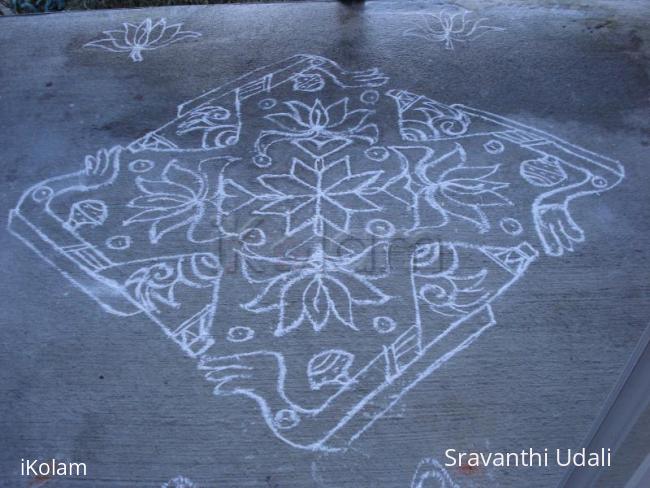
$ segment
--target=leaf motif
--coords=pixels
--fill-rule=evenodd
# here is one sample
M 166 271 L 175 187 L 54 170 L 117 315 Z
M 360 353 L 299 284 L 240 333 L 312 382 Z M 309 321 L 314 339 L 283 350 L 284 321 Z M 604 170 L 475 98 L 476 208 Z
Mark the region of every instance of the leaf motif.
M 160 40 L 165 34 L 169 35 L 170 33 L 167 28 L 165 19 L 159 19 L 156 23 L 152 25 L 147 35 L 146 44 L 150 46 L 154 44 Z
M 300 122 L 307 126 L 311 110 L 310 106 L 298 101 L 288 101 L 283 103 L 290 108 L 295 120 Z
M 110 38 L 106 38 L 86 43 L 83 47 L 92 48 L 99 48 L 107 50 L 113 52 L 122 52 L 126 50 L 130 50 L 129 46 L 119 44 L 115 39 Z
M 348 290 L 344 284 L 332 276 L 329 276 L 323 280 L 327 283 L 328 295 L 330 299 L 331 308 L 336 318 L 349 327 L 355 330 L 358 330 L 353 321 L 352 306 L 352 299 Z
M 163 195 L 141 195 L 131 200 L 127 205 L 127 207 L 149 209 L 166 209 L 175 208 L 188 203 L 187 199 L 179 198 L 174 196 L 162 194 Z
M 389 300 L 391 297 L 382 292 L 379 288 L 372 284 L 369 280 L 354 273 L 342 271 L 336 274 L 338 284 L 344 288 L 350 296 L 353 303 L 360 305 L 373 305 L 382 304 Z
M 148 38 L 150 32 L 152 27 L 152 20 L 148 18 L 142 22 L 137 28 L 135 33 L 133 37 L 134 41 L 134 45 L 139 46 L 146 45 Z
M 487 217 L 478 205 L 468 205 L 457 201 L 451 198 L 445 198 L 444 213 L 469 221 L 474 224 L 479 228 L 479 232 L 483 233 L 488 231 L 490 227 Z
M 508 186 L 508 183 L 503 183 L 478 180 L 456 180 L 441 185 L 441 191 L 444 196 L 457 202 L 464 205 L 489 206 L 493 206 L 514 205 L 511 201 L 499 193 L 497 190 Z
M 346 118 L 350 115 L 348 112 L 348 105 L 349 99 L 346 97 L 328 106 L 325 110 L 327 114 L 328 122 L 327 126 L 331 128 L 337 126 L 346 120 Z M 320 103 L 319 99 L 316 103 Z
M 221 236 L 218 208 L 212 202 L 205 202 L 204 204 L 195 207 L 195 215 L 193 220 L 190 224 L 187 235 L 188 240 L 195 243 L 205 243 L 213 241 Z
M 195 39 L 201 37 L 200 33 L 189 31 L 183 31 L 174 35 L 166 40 L 163 39 L 157 42 L 154 47 L 152 44 L 148 49 L 155 49 L 169 45 L 183 40 L 190 39 Z
M 331 124 L 327 127 L 330 129 L 333 128 L 337 128 L 341 131 L 354 132 L 363 126 L 365 122 L 374 111 L 365 109 L 358 109 L 351 112 L 347 113 L 340 123 L 335 124 Z
M 162 208 L 154 207 L 142 211 L 123 221 L 123 225 L 126 226 L 139 222 L 151 222 L 172 217 L 178 213 L 184 213 L 189 209 L 185 207 L 179 209 L 175 208 Z
M 154 196 L 166 195 L 172 197 L 187 199 L 191 199 L 194 195 L 191 190 L 179 184 L 168 181 L 156 180 L 150 180 L 138 176 L 135 180 L 136 185 L 143 194 Z
M 438 183 L 440 180 L 444 180 L 446 175 L 463 164 L 466 159 L 466 152 L 460 144 L 456 144 L 454 149 L 434 159 L 434 153 L 432 152 L 425 158 L 419 161 L 415 166 L 414 171 L 419 180 L 427 186 Z
M 150 228 L 149 233 L 151 242 L 155 244 L 166 234 L 172 231 L 183 227 L 196 220 L 196 215 L 191 207 L 180 211 L 169 215 L 154 222 Z
M 303 131 L 309 127 L 301 120 L 296 117 L 292 114 L 286 113 L 277 113 L 275 114 L 270 114 L 265 116 L 266 119 L 271 121 L 282 128 L 291 132 L 296 131 Z
M 342 194 L 360 191 L 374 183 L 383 173 L 383 171 L 370 171 L 362 173 L 353 174 L 334 182 L 327 190 L 327 194 Z M 324 180 L 327 176 L 327 171 L 322 175 Z
M 418 26 L 419 27 L 414 27 L 406 30 L 403 33 L 404 36 L 411 36 L 426 39 L 428 39 L 428 34 L 426 30 L 422 27 Z
M 498 171 L 500 165 L 488 166 L 465 166 L 461 164 L 444 172 L 442 176 L 444 180 L 479 180 L 487 178 L 491 176 Z
M 162 174 L 163 180 L 180 186 L 184 188 L 195 197 L 197 197 L 202 194 L 205 187 L 205 181 L 201 174 L 195 171 L 183 167 L 175 162 L 172 162 L 166 166 Z
M 295 288 L 299 291 L 304 289 L 297 284 L 303 282 L 305 279 L 299 276 L 285 284 L 281 290 L 281 300 L 279 305 L 280 313 L 278 324 L 274 333 L 276 337 L 282 336 L 298 328 L 302 322 L 306 319 L 306 314 L 304 306 L 296 306 L 296 302 L 287 302 L 287 295 Z
M 305 290 L 303 296 L 303 307 L 309 319 L 313 324 L 314 330 L 319 331 L 325 326 L 329 318 L 332 306 L 332 301 L 327 288 L 319 277 L 314 277 Z

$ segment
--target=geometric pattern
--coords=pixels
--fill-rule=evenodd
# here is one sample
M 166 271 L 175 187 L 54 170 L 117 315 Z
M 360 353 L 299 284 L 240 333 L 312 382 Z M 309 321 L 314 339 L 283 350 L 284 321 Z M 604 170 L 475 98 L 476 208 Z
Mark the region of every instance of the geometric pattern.
M 296 448 L 319 450 L 344 449 L 417 384 L 471 344 L 496 323 L 491 304 L 519 280 L 533 263 L 572 251 L 587 238 L 569 211 L 573 199 L 599 194 L 617 185 L 625 176 L 621 164 L 518 122 L 462 105 L 448 105 L 408 90 L 387 87 L 390 80 L 377 69 L 351 71 L 324 57 L 301 54 L 254 71 L 179 106 L 175 119 L 124 147 L 105 148 L 87 157 L 77 172 L 48 179 L 28 188 L 10 215 L 10 229 L 111 314 L 147 316 L 191 358 L 214 387 L 214 395 L 240 395 L 254 400 L 273 434 Z

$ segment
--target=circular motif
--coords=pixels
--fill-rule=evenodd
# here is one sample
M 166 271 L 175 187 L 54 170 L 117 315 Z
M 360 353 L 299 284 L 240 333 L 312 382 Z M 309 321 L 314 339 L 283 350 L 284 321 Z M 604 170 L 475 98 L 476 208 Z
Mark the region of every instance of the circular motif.
M 130 162 L 128 167 L 130 171 L 137 173 L 143 173 L 148 171 L 152 169 L 155 165 L 154 161 L 142 159 L 138 159 Z
M 503 152 L 505 148 L 504 147 L 503 143 L 497 140 L 493 139 L 485 143 L 483 147 L 486 151 L 487 152 L 491 154 L 499 154 Z
M 365 151 L 365 155 L 370 159 L 377 161 L 382 161 L 386 160 L 389 156 L 389 151 L 385 147 L 379 146 L 376 146 L 369 148 Z
M 249 340 L 254 337 L 254 330 L 248 327 L 242 326 L 237 326 L 229 329 L 227 336 L 227 340 L 234 342 L 244 342 Z
M 378 333 L 382 334 L 386 334 L 392 332 L 396 327 L 396 322 L 392 318 L 385 316 L 378 316 L 373 319 L 373 327 Z
M 268 156 L 264 154 L 259 154 L 255 156 L 254 155 L 253 160 L 254 164 L 262 168 L 270 166 L 272 162 L 272 159 Z
M 258 104 L 259 108 L 264 110 L 268 110 L 276 106 L 277 102 L 277 100 L 273 98 L 268 98 L 261 100 Z
M 605 178 L 598 176 L 594 176 L 592 180 L 592 185 L 597 188 L 601 189 L 606 187 L 608 184 L 607 180 Z
M 289 409 L 282 409 L 277 412 L 274 417 L 274 423 L 277 428 L 281 430 L 286 430 L 294 427 L 300 422 L 300 418 L 298 414 L 293 410 Z
M 386 220 L 380 219 L 372 219 L 366 226 L 366 231 L 370 234 L 375 236 L 384 238 L 393 236 L 395 233 L 395 229 L 394 225 L 390 222 Z
M 42 202 L 48 199 L 53 195 L 53 190 L 49 187 L 43 186 L 34 190 L 32 194 L 32 198 L 37 202 Z
M 503 218 L 500 222 L 500 226 L 502 230 L 506 233 L 510 235 L 517 235 L 521 234 L 523 230 L 522 226 L 519 221 L 513 218 Z
M 379 99 L 380 95 L 378 91 L 376 90 L 366 90 L 361 94 L 360 99 L 363 103 L 368 104 L 376 104 Z
M 243 231 L 240 235 L 240 240 L 244 243 L 253 246 L 257 246 L 265 244 L 266 240 L 266 236 L 262 229 L 256 228 L 251 228 Z
M 106 240 L 106 246 L 111 249 L 118 250 L 123 250 L 129 248 L 131 244 L 131 237 L 126 235 L 119 235 L 117 236 L 112 236 Z

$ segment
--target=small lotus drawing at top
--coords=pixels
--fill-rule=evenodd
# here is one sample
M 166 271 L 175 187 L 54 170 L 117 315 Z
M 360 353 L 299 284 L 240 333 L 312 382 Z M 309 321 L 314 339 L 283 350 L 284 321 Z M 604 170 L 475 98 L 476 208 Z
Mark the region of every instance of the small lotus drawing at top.
M 423 23 L 415 27 L 405 31 L 404 35 L 419 37 L 432 41 L 444 43 L 446 49 L 450 50 L 454 49 L 454 43 L 461 42 L 466 42 L 477 38 L 491 31 L 503 31 L 503 28 L 485 25 L 482 24 L 487 19 L 481 18 L 472 21 L 468 18 L 472 13 L 471 11 L 463 8 L 444 8 L 439 13 L 426 15 Z
M 197 38 L 202 34 L 191 31 L 181 31 L 182 23 L 168 25 L 164 18 L 154 21 L 148 18 L 138 24 L 124 23 L 121 29 L 104 31 L 106 37 L 84 44 L 85 48 L 99 48 L 114 52 L 128 52 L 131 59 L 135 62 L 143 61 L 142 51 L 157 49 L 186 39 Z

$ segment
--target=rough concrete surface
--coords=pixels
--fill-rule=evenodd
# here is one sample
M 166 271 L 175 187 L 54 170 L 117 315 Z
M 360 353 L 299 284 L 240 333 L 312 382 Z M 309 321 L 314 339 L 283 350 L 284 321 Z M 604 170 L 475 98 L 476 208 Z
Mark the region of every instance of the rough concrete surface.
M 86 178 L 102 164 L 83 159 L 102 148 L 123 147 L 177 117 L 177 106 L 260 68 L 302 54 L 328 58 L 349 72 L 377 68 L 389 78 L 376 107 L 381 144 L 393 147 L 427 145 L 439 156 L 464 143 L 469 161 L 475 153 L 464 140 L 399 141 L 397 105 L 385 92 L 398 89 L 430 97 L 446 107 L 459 103 L 550 134 L 606 158 L 620 162 L 626 174 L 615 187 L 570 202 L 571 217 L 584 230 L 585 240 L 553 257 L 536 231 L 530 205 L 537 187 L 522 180 L 507 180 L 529 206 L 519 208 L 527 239 L 540 255 L 509 289 L 490 303 L 497 324 L 419 383 L 342 452 L 293 447 L 266 423 L 255 402 L 241 395 L 213 395 L 214 386 L 197 367 L 197 359 L 184 354 L 140 308 L 127 316 L 112 315 L 6 229 L 0 232 L 2 278 L 0 298 L 0 486 L 156 487 L 181 474 L 202 487 L 326 488 L 410 487 L 419 462 L 428 457 L 443 462 L 445 449 L 490 451 L 579 447 L 650 317 L 650 98 L 650 6 L 644 2 L 463 2 L 473 18 L 498 29 L 471 32 L 471 24 L 452 40 L 404 35 L 446 5 L 434 2 L 371 1 L 362 6 L 325 2 L 178 7 L 0 18 L 0 182 L 0 214 L 7 216 L 31 186 L 47 179 L 83 170 Z M 183 30 L 202 34 L 142 53 L 142 61 L 134 62 L 130 51 L 115 52 L 82 47 L 125 22 L 139 23 L 148 18 L 183 24 Z M 382 350 L 368 332 L 330 323 L 318 332 L 314 321 L 267 343 L 288 344 L 297 361 L 305 349 L 323 347 L 355 350 L 358 357 Z M 564 472 L 559 467 L 461 468 L 447 467 L 447 475 L 460 487 L 555 487 Z M 226 331 L 253 319 L 272 336 L 278 322 L 273 314 L 245 315 L 239 304 L 251 299 L 249 284 L 234 279 L 221 287 L 215 326 Z M 20 475 L 20 458 L 65 460 L 88 463 L 87 478 L 34 479 Z M 449 226 L 436 229 L 436 239 L 502 246 L 502 237 L 452 215 Z M 310 106 L 318 96 L 329 103 L 349 95 L 350 107 L 362 89 L 329 84 L 314 93 L 319 77 L 310 77 L 295 97 Z M 387 286 L 401 299 L 389 303 L 399 321 L 412 312 L 409 269 L 403 268 Z M 250 151 L 265 120 L 258 105 L 242 109 L 243 129 L 236 150 Z M 137 196 L 132 176 L 129 189 L 115 184 L 104 198 L 110 214 L 134 215 L 127 203 Z M 260 174 L 290 169 L 287 161 L 258 169 L 245 151 L 245 165 L 228 177 L 250 183 Z M 373 171 L 381 164 L 362 157 L 369 141 L 353 137 L 349 150 L 357 173 Z M 87 207 L 80 212 L 93 221 L 83 229 L 91 243 L 100 219 Z M 93 283 L 82 285 L 90 295 L 113 299 Z M 269 153 L 298 140 L 294 134 L 272 145 Z M 354 319 L 372 324 L 370 313 L 359 307 Z M 384 209 L 401 225 L 400 211 L 397 203 Z M 50 234 L 53 239 L 72 233 L 73 223 Z M 520 160 L 505 160 L 501 163 L 518 175 Z M 485 200 L 463 206 L 476 217 Z M 333 410 L 323 422 L 341 418 L 347 411 Z M 138 158 L 122 150 L 122 165 Z M 486 198 L 507 190 L 494 185 Z M 155 249 L 143 230 L 142 245 Z M 287 113 L 283 98 L 273 110 Z M 277 378 L 269 372 L 265 384 L 274 385 Z M 622 486 L 623 479 L 608 479 L 612 486 Z M 429 486 L 449 486 L 442 478 Z M 301 382 L 290 393 L 301 396 Z

